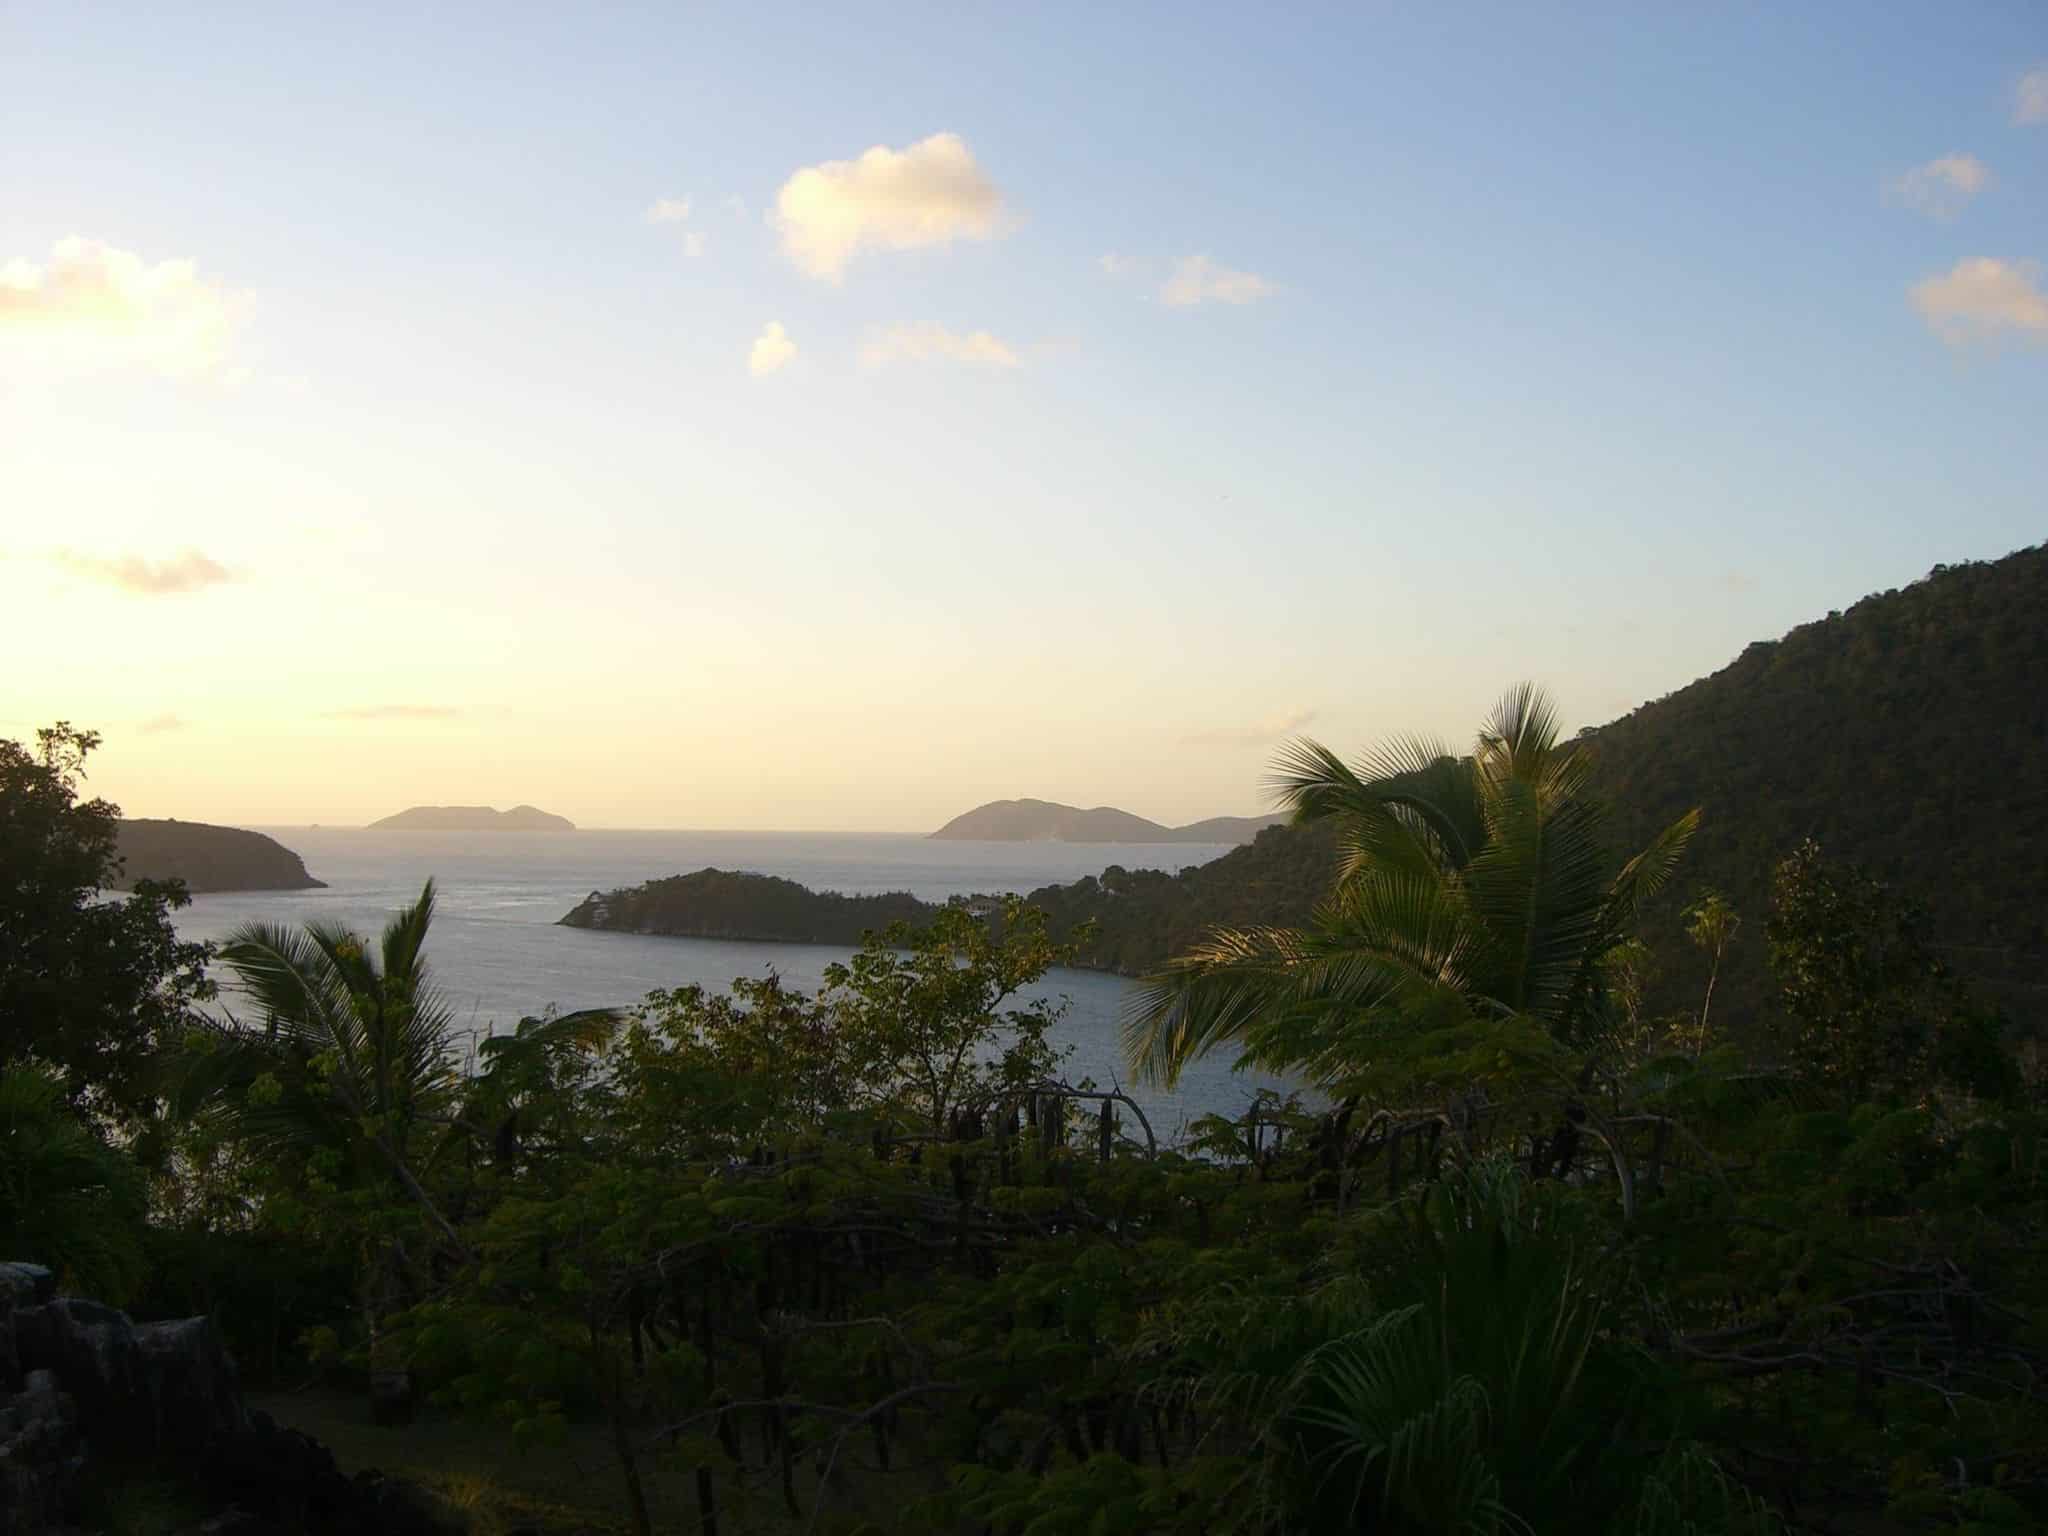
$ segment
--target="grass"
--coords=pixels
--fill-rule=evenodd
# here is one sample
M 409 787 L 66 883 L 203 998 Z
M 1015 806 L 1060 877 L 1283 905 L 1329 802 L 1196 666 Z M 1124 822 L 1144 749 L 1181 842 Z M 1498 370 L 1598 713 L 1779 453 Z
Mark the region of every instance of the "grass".
M 475 1536 L 508 1536 L 514 1532 L 535 1530 L 551 1535 L 625 1532 L 629 1526 L 621 1476 L 608 1444 L 598 1429 L 578 1425 L 560 1442 L 516 1449 L 509 1433 L 502 1428 L 428 1416 L 403 1427 L 380 1427 L 370 1423 L 366 1399 L 359 1394 L 311 1391 L 291 1394 L 251 1394 L 249 1407 L 269 1413 L 278 1423 L 303 1431 L 330 1447 L 345 1473 L 374 1469 L 415 1482 L 436 1494 L 468 1519 Z M 657 1530 L 695 1528 L 695 1509 L 687 1476 L 663 1477 L 663 1469 L 651 1466 L 643 1470 Z
M 428 1414 L 409 1426 L 383 1428 L 370 1423 L 367 1400 L 360 1394 L 323 1390 L 249 1395 L 249 1406 L 328 1445 L 346 1474 L 375 1469 L 423 1486 L 461 1514 L 475 1536 L 611 1536 L 631 1530 L 623 1479 L 606 1431 L 597 1425 L 575 1425 L 559 1440 L 518 1449 L 507 1429 Z M 641 1475 L 654 1531 L 696 1533 L 700 1526 L 692 1471 L 657 1453 L 641 1457 Z M 847 1466 L 847 1481 L 817 1525 L 817 1536 L 859 1528 L 860 1511 L 885 1512 L 905 1497 L 928 1491 L 932 1483 L 911 1473 L 873 1480 Z M 808 1522 L 790 1518 L 778 1495 L 765 1490 L 744 1504 L 723 1484 L 720 1490 L 720 1536 L 799 1536 Z M 816 1486 L 805 1478 L 800 1485 L 807 1502 Z

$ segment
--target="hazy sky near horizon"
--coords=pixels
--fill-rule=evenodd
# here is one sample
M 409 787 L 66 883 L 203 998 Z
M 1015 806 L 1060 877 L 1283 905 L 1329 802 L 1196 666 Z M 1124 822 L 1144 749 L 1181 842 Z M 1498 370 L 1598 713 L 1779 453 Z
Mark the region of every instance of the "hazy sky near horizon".
M 0 1 L 0 735 L 64 718 L 106 734 L 89 783 L 132 813 L 257 824 L 364 821 L 411 803 L 530 801 L 589 825 L 926 830 L 980 800 L 1026 794 L 1169 819 L 1253 811 L 1274 744 L 1298 730 L 1348 749 L 1415 728 L 1462 740 L 1508 682 L 1544 680 L 1576 724 L 1601 722 L 1723 665 L 1745 645 L 1949 562 L 1995 557 L 2048 536 L 2048 15 L 2035 3 L 1759 6 L 122 6 Z

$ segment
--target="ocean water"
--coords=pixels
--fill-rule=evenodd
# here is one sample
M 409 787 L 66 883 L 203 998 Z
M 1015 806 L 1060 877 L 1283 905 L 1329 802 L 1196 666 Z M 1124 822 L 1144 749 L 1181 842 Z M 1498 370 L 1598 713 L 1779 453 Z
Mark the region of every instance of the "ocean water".
M 300 892 L 234 892 L 199 895 L 175 919 L 186 938 L 218 940 L 245 922 L 335 921 L 372 935 L 433 876 L 438 903 L 428 951 L 434 972 L 463 1029 L 481 1035 L 509 1029 L 552 1004 L 563 1010 L 635 1004 L 651 990 L 693 984 L 722 989 L 735 978 L 776 972 L 793 988 L 815 991 L 827 965 L 849 953 L 837 947 L 608 934 L 555 926 L 586 895 L 709 866 L 783 876 L 815 889 L 861 894 L 906 890 L 929 901 L 970 893 L 1018 893 L 1096 873 L 1110 865 L 1175 870 L 1219 857 L 1228 847 L 1196 844 L 1130 845 L 940 841 L 901 835 L 720 832 L 439 833 L 315 828 L 261 828 L 296 853 L 328 889 Z M 1068 1001 L 1060 1033 L 1073 1048 L 1066 1075 L 1122 1085 L 1143 1107 L 1163 1140 L 1200 1113 L 1240 1111 L 1260 1086 L 1289 1087 L 1216 1058 L 1192 1066 L 1173 1094 L 1129 1083 L 1121 1063 L 1117 1028 L 1134 986 L 1124 977 L 1062 969 L 1048 975 L 1033 993 Z

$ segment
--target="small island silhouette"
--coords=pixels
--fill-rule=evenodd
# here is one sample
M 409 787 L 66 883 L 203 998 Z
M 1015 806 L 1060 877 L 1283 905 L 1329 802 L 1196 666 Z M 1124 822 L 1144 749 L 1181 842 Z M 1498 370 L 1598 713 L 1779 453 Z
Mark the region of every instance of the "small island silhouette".
M 457 831 L 572 831 L 576 829 L 569 819 L 523 804 L 502 812 L 488 806 L 415 806 L 370 823 L 370 829 Z
M 1088 809 L 1028 798 L 990 802 L 960 815 L 929 836 L 936 839 L 995 841 L 1058 841 L 1072 843 L 1249 843 L 1261 830 L 1284 819 L 1275 815 L 1256 817 L 1220 816 L 1173 828 L 1113 807 L 1101 806 Z

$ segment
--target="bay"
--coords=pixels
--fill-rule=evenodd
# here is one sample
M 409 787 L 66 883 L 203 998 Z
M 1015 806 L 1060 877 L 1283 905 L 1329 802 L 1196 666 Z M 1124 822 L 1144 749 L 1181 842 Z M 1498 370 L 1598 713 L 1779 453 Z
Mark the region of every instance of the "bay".
M 299 892 L 224 892 L 197 896 L 174 918 L 182 937 L 217 941 L 245 922 L 335 922 L 373 935 L 433 877 L 438 905 L 428 949 L 435 976 L 468 1038 L 509 1030 L 542 1010 L 633 1005 L 654 989 L 694 985 L 722 989 L 735 978 L 776 972 L 791 987 L 815 992 L 828 965 L 850 954 L 840 947 L 601 933 L 556 925 L 586 895 L 708 867 L 779 875 L 815 889 L 863 895 L 902 890 L 932 902 L 956 895 L 1018 893 L 1100 872 L 1110 865 L 1173 871 L 1221 856 L 1228 846 L 1199 844 L 1132 845 L 950 841 L 904 835 L 694 831 L 614 831 L 457 833 L 290 827 L 261 829 L 297 853 L 327 889 Z M 1293 1086 L 1216 1058 L 1192 1065 L 1172 1093 L 1128 1081 L 1117 1034 L 1135 983 L 1107 973 L 1065 969 L 1052 972 L 1028 995 L 1067 1000 L 1059 1036 L 1073 1048 L 1066 1076 L 1122 1086 L 1142 1105 L 1162 1140 L 1171 1140 L 1199 1114 L 1241 1112 L 1259 1088 Z

